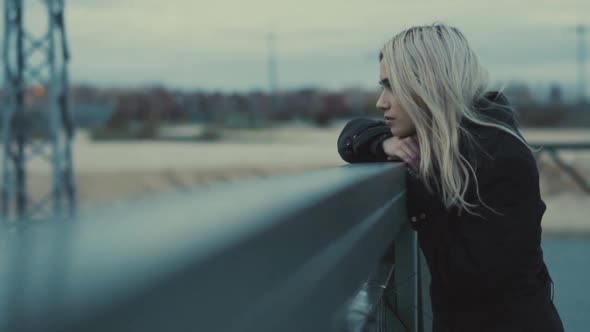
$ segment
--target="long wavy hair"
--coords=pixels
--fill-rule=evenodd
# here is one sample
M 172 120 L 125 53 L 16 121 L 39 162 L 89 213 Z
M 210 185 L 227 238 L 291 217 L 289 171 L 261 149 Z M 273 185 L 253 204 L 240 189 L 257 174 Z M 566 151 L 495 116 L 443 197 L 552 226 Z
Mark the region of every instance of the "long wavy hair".
M 467 202 L 466 195 L 470 182 L 474 182 L 476 194 L 480 203 L 493 210 L 481 200 L 474 168 L 460 150 L 460 138 L 463 137 L 472 143 L 476 142 L 463 125 L 463 119 L 484 126 L 494 127 L 509 133 L 528 145 L 513 128 L 476 111 L 475 103 L 482 99 L 489 88 L 489 74 L 481 65 L 477 55 L 470 46 L 466 38 L 457 28 L 440 23 L 430 25 L 413 27 L 399 33 L 384 44 L 379 58 L 384 61 L 392 91 L 415 125 L 420 148 L 421 161 L 418 175 L 423 179 L 428 190 L 439 192 L 446 208 L 457 207 L 459 212 L 463 210 L 473 214 L 478 202 Z M 495 104 L 497 108 L 513 111 L 510 106 Z

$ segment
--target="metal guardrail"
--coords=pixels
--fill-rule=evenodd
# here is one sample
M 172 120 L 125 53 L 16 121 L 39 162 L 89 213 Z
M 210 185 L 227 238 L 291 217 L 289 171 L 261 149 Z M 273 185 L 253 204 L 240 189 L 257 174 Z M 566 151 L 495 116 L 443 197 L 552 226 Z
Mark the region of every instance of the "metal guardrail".
M 427 307 L 423 291 L 425 279 L 420 278 L 420 263 L 415 234 L 408 229 L 405 216 L 404 168 L 398 163 L 346 165 L 339 168 L 220 186 L 214 189 L 163 196 L 138 202 L 134 205 L 82 216 L 76 221 L 56 221 L 38 224 L 17 224 L 0 230 L 0 331 L 11 331 L 355 331 L 377 330 L 384 320 L 374 317 L 387 311 L 395 330 L 426 331 L 421 307 Z
M 550 157 L 559 168 L 571 177 L 576 184 L 584 191 L 588 194 L 590 194 L 590 184 L 583 175 L 579 173 L 576 169 L 563 160 L 557 152 L 565 150 L 571 151 L 590 150 L 590 142 L 586 141 L 568 142 L 549 142 L 537 141 L 535 142 L 531 142 L 530 145 L 537 148 L 541 148 L 536 154 L 538 158 L 542 153 L 547 152 Z
M 586 142 L 560 142 L 538 141 L 533 141 L 529 144 L 534 147 L 540 147 L 545 150 L 586 150 L 590 149 L 590 141 Z

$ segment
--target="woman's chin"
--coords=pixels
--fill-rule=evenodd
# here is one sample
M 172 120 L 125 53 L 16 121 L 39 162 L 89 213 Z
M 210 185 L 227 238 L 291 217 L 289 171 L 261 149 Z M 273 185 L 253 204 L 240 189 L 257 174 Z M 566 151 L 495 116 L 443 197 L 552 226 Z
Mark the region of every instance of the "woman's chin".
M 400 128 L 393 126 L 389 128 L 391 129 L 390 130 L 393 135 L 397 137 L 402 137 L 407 136 L 404 130 L 400 130 Z
M 415 130 L 400 130 L 399 128 L 391 127 L 390 132 L 395 136 L 401 138 L 409 137 L 415 135 Z

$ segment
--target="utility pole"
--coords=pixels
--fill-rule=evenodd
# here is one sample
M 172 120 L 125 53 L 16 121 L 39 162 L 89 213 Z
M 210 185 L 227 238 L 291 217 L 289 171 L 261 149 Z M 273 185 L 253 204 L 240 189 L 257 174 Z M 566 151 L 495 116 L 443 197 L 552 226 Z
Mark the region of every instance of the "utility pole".
M 578 101 L 580 105 L 584 105 L 586 102 L 586 96 L 587 82 L 586 69 L 587 47 L 587 40 L 586 35 L 590 27 L 581 24 L 576 26 L 577 44 L 577 50 L 578 76 L 577 80 L 578 86 Z
M 1 104 L 1 135 L 3 147 L 0 211 L 0 219 L 6 222 L 21 220 L 46 220 L 72 216 L 76 207 L 71 145 L 74 131 L 70 113 L 67 64 L 69 59 L 69 52 L 65 33 L 64 10 L 64 0 L 4 0 L 4 32 L 3 53 L 4 79 Z M 33 1 L 40 1 L 46 10 L 47 20 L 47 30 L 40 36 L 35 36 L 28 28 L 24 19 L 25 3 L 29 4 Z M 28 186 L 28 165 L 32 162 L 47 168 L 45 172 L 51 176 L 51 183 L 43 196 L 33 195 Z
M 267 45 L 268 49 L 268 64 L 269 86 L 272 106 L 271 107 L 273 113 L 277 111 L 278 107 L 278 84 L 277 61 L 277 45 L 276 47 L 277 40 L 275 32 L 271 30 L 271 31 L 268 35 Z

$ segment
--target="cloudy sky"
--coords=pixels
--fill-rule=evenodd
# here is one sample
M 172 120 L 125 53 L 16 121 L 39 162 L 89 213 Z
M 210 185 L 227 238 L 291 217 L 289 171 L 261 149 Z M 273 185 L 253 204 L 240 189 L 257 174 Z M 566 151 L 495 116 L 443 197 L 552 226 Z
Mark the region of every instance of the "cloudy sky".
M 570 84 L 576 80 L 576 39 L 573 27 L 579 23 L 590 24 L 590 0 L 538 0 L 500 1 L 460 0 L 455 1 L 345 0 L 127 0 L 68 0 L 66 13 L 67 27 L 72 54 L 71 73 L 74 82 L 117 86 L 163 84 L 174 87 L 230 91 L 241 90 L 268 89 L 267 52 L 267 35 L 274 30 L 277 36 L 279 86 L 283 89 L 308 86 L 339 88 L 355 86 L 376 87 L 378 70 L 376 54 L 383 42 L 400 30 L 410 26 L 440 21 L 454 25 L 463 30 L 496 81 L 522 80 L 530 82 L 554 82 Z M 41 11 L 30 7 L 28 18 L 32 25 L 41 25 Z

